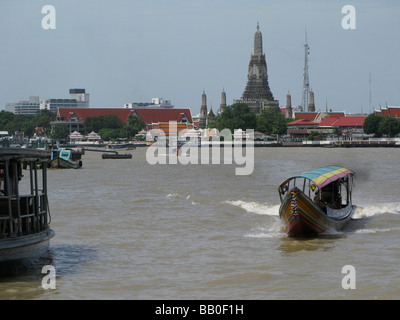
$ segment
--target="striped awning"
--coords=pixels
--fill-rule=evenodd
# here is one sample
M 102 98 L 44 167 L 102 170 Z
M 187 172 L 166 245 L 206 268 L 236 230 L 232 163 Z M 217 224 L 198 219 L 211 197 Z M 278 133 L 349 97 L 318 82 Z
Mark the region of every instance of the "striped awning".
M 281 184 L 285 184 L 286 182 L 295 178 L 305 178 L 311 180 L 318 188 L 322 188 L 332 182 L 337 180 L 350 174 L 354 174 L 355 173 L 351 170 L 342 166 L 333 165 L 321 168 L 320 168 L 305 172 L 299 175 L 287 179 Z

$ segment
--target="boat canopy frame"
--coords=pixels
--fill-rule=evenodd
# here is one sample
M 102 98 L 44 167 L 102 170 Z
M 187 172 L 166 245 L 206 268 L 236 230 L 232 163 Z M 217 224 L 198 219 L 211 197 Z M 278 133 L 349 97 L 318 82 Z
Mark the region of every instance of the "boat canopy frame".
M 322 201 L 322 197 L 323 189 L 331 186 L 337 188 L 336 192 L 338 192 L 341 197 L 345 196 L 345 204 L 341 204 L 343 199 L 340 199 L 340 209 L 352 204 L 352 196 L 353 179 L 355 172 L 342 166 L 333 165 L 321 168 L 320 168 L 302 173 L 291 177 L 282 182 L 278 189 L 281 202 L 283 201 L 284 195 L 294 187 L 296 187 L 312 200 L 317 200 Z M 345 186 L 346 192 L 342 192 L 342 187 Z

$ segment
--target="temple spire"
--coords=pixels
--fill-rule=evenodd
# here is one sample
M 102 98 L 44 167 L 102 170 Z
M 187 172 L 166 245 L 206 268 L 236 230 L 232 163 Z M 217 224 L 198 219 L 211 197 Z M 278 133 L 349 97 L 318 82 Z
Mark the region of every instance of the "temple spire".
M 280 111 L 279 105 L 279 101 L 275 100 L 269 86 L 266 61 L 265 56 L 263 53 L 262 44 L 262 36 L 258 23 L 257 26 L 257 30 L 254 35 L 254 51 L 251 56 L 248 68 L 248 79 L 246 87 L 242 95 L 240 102 L 248 104 L 251 110 L 257 114 L 260 113 L 261 109 L 270 108 Z
M 207 100 L 205 90 L 203 90 L 202 98 L 202 102 L 200 111 L 199 128 L 201 129 L 205 129 L 207 122 Z
M 224 87 L 221 94 L 221 101 L 220 106 L 219 113 L 222 113 L 224 110 L 226 106 L 226 92 L 225 94 Z
M 288 92 L 286 96 L 286 105 L 285 114 L 285 118 L 292 118 L 292 112 L 291 95 L 289 91 Z
M 257 23 L 257 30 L 254 36 L 254 55 L 259 56 L 260 56 L 263 54 L 262 47 L 262 34 L 260 30 L 259 29 L 259 23 Z

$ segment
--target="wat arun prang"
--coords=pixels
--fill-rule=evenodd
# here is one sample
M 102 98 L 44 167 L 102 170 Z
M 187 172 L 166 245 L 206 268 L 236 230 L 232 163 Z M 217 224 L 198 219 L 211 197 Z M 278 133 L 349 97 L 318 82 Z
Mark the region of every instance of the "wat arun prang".
M 262 34 L 257 23 L 257 30 L 254 36 L 254 51 L 251 57 L 248 69 L 248 79 L 246 87 L 240 100 L 236 100 L 237 103 L 246 103 L 254 113 L 259 114 L 262 109 L 271 108 L 275 109 L 276 111 L 280 111 L 279 105 L 279 101 L 274 99 L 273 95 L 269 87 L 266 59 L 262 47 Z

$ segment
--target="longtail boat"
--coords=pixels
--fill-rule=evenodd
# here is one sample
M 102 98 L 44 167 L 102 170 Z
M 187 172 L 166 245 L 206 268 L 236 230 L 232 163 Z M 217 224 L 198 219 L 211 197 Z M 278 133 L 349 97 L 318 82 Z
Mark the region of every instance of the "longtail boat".
M 281 202 L 279 210 L 279 216 L 282 221 L 287 234 L 293 236 L 300 236 L 312 234 L 319 234 L 329 230 L 340 230 L 351 218 L 356 208 L 352 203 L 352 198 L 353 178 L 355 174 L 352 170 L 341 166 L 332 165 L 305 172 L 291 177 L 282 182 L 278 189 Z
M 52 152 L 52 158 L 50 162 L 50 168 L 70 168 L 77 169 L 82 167 L 82 162 L 81 160 L 82 152 L 78 150 L 70 150 L 64 149 L 58 150 L 60 149 L 54 149 Z

